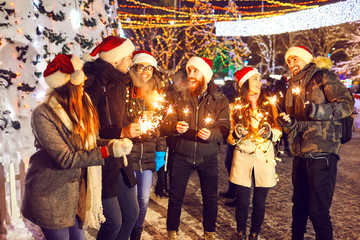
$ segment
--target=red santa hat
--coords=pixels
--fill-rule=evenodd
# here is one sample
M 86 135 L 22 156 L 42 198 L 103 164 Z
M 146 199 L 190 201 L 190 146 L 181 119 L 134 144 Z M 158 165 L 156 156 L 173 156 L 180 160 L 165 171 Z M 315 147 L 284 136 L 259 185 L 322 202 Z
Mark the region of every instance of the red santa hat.
M 287 62 L 288 57 L 291 56 L 295 56 L 299 57 L 304 60 L 307 64 L 311 63 L 313 60 L 313 56 L 312 54 L 306 47 L 302 46 L 297 46 L 293 47 L 290 47 L 286 53 L 285 56 L 285 61 Z
M 114 62 L 120 60 L 125 57 L 131 54 L 135 50 L 135 46 L 133 44 L 130 39 L 125 39 L 120 37 L 114 36 L 108 36 L 94 49 L 93 50 L 90 54 L 91 57 L 95 57 L 98 53 L 101 59 L 107 62 Z M 89 58 L 85 56 L 86 59 L 89 60 Z
M 141 50 L 133 52 L 133 55 L 132 62 L 134 66 L 135 64 L 145 62 L 149 64 L 155 68 L 158 69 L 157 66 L 157 62 L 156 60 L 151 53 L 143 50 Z
M 192 66 L 196 68 L 203 74 L 205 79 L 206 79 L 207 83 L 210 82 L 211 79 L 213 75 L 212 67 L 213 65 L 212 61 L 206 58 L 201 57 L 193 56 L 188 61 L 186 65 L 186 69 L 188 69 L 188 67 Z
M 255 69 L 251 67 L 244 67 L 246 68 L 242 68 L 242 69 L 235 72 L 235 78 L 238 82 L 240 88 L 251 76 L 253 76 L 255 74 L 260 74 L 257 69 Z
M 65 85 L 69 80 L 73 85 L 78 85 L 84 82 L 85 78 L 84 73 L 82 69 L 83 65 L 83 61 L 78 57 L 76 55 L 72 55 L 58 54 L 47 66 L 43 74 L 45 81 L 50 88 L 57 88 Z

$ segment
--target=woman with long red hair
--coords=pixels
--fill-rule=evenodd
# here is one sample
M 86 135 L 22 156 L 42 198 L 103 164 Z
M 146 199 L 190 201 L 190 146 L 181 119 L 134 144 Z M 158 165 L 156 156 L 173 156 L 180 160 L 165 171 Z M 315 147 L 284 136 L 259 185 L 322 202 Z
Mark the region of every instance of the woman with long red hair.
M 58 54 L 48 65 L 44 73 L 45 81 L 51 89 L 44 102 L 34 109 L 31 119 L 31 124 L 35 138 L 36 153 L 31 156 L 29 167 L 25 180 L 25 190 L 22 207 L 23 215 L 42 229 L 46 239 L 57 240 L 81 240 L 85 239 L 84 227 L 99 227 L 104 220 L 101 201 L 101 167 L 104 163 L 104 159 L 110 156 L 120 157 L 129 154 L 132 148 L 132 143 L 129 139 L 113 140 L 99 140 L 97 136 L 99 127 L 98 117 L 89 97 L 84 93 L 83 84 L 86 79 L 82 70 L 83 62 L 75 55 Z

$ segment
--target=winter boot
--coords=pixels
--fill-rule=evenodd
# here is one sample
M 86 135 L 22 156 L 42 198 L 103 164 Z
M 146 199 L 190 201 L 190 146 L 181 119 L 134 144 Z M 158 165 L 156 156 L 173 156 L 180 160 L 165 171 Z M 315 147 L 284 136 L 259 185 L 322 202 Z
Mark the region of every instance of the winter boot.
M 215 240 L 215 232 L 209 232 L 205 231 L 204 234 L 204 240 Z
M 249 238 L 249 240 L 257 240 L 258 238 L 258 233 L 254 232 L 252 233 L 250 233 Z
M 226 198 L 233 199 L 236 197 L 235 193 L 234 184 L 229 181 L 229 186 L 227 191 L 225 192 L 220 193 L 221 196 Z
M 232 236 L 231 240 L 246 240 L 246 230 L 245 230 L 238 232 Z
M 155 188 L 155 193 L 157 197 L 164 198 L 168 198 L 169 196 L 168 190 L 167 187 L 167 172 L 164 171 L 164 166 L 157 171 L 158 177 L 157 182 Z
M 141 238 L 141 236 L 143 229 L 142 227 L 138 228 L 134 228 L 131 233 L 130 238 L 130 240 L 140 240 Z
M 178 236 L 176 231 L 170 231 L 166 232 L 168 233 L 168 238 L 166 239 L 171 240 L 178 240 Z

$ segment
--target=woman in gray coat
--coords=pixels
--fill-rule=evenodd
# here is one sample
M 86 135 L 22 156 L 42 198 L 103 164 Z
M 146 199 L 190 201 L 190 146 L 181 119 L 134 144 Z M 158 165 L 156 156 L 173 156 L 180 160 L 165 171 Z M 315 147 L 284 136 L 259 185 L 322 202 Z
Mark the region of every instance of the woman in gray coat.
M 22 213 L 27 219 L 40 226 L 46 238 L 51 240 L 78 239 L 85 239 L 84 227 L 98 227 L 104 219 L 102 212 L 101 197 L 101 167 L 104 163 L 104 159 L 110 156 L 119 157 L 129 154 L 132 148 L 132 143 L 129 139 L 113 140 L 98 140 L 97 135 L 99 123 L 97 114 L 89 98 L 84 92 L 83 87 L 85 76 L 82 70 L 83 63 L 77 56 L 59 54 L 49 63 L 44 73 L 45 80 L 51 90 L 45 101 L 35 108 L 32 114 L 31 123 L 35 139 L 35 146 L 37 150 L 30 158 L 30 163 L 25 180 L 25 190 L 22 207 Z

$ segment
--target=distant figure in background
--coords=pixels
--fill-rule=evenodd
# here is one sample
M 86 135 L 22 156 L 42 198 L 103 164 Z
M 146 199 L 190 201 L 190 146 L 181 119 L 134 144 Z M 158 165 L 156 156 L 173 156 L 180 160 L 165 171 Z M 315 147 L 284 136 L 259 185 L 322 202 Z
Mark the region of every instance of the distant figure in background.
M 233 236 L 232 240 L 246 240 L 246 228 L 248 216 L 248 211 L 250 203 L 251 186 L 254 185 L 253 197 L 252 199 L 253 207 L 249 240 L 253 240 L 257 239 L 264 219 L 266 198 L 270 188 L 276 185 L 275 160 L 275 156 L 273 144 L 281 138 L 282 131 L 275 120 L 277 117 L 277 109 L 275 105 L 270 104 L 265 94 L 261 89 L 262 84 L 259 72 L 255 69 L 251 67 L 246 67 L 235 73 L 235 78 L 238 82 L 240 89 L 240 97 L 233 105 L 231 115 L 231 125 L 232 127 L 227 141 L 235 147 L 229 180 L 235 185 L 236 197 L 236 211 L 237 233 Z
M 101 165 L 104 165 L 104 159 L 110 156 L 119 157 L 130 153 L 133 144 L 129 139 L 115 140 L 101 140 L 97 138 L 99 126 L 98 115 L 88 96 L 84 91 L 83 86 L 86 78 L 82 70 L 83 62 L 75 55 L 58 54 L 48 65 L 44 73 L 45 81 L 51 90 L 45 101 L 35 108 L 32 114 L 31 123 L 35 139 L 35 146 L 37 150 L 30 158 L 30 164 L 25 179 L 25 191 L 22 206 L 22 215 L 39 226 L 48 240 L 85 240 L 85 227 L 99 228 L 104 219 L 101 201 Z
M 238 96 L 239 98 L 239 86 L 237 81 L 233 80 L 228 80 L 222 88 L 222 89 L 224 93 L 228 99 L 230 104 L 230 110 L 232 106 L 232 104 Z M 235 207 L 235 197 L 235 193 L 234 184 L 229 181 L 229 183 L 228 188 L 226 192 L 221 192 L 220 195 L 226 198 L 233 199 L 233 200 L 225 203 L 225 205 L 231 207 Z M 227 147 L 225 159 L 224 163 L 229 175 L 230 175 L 230 171 L 232 163 L 234 148 L 235 150 L 235 146 L 228 143 L 226 143 Z
M 152 184 L 153 173 L 165 165 L 166 141 L 165 137 L 160 137 L 160 130 L 157 128 L 147 132 L 143 132 L 138 137 L 130 139 L 134 142 L 133 148 L 128 158 L 129 162 L 132 166 L 137 182 L 137 198 L 139 206 L 139 215 L 131 234 L 130 240 L 140 240 L 142 234 L 144 222 L 149 202 Z M 133 52 L 132 62 L 133 66 L 130 68 L 129 73 L 131 77 L 131 81 L 126 87 L 127 93 L 126 106 L 127 117 L 131 123 L 139 122 L 140 118 L 148 117 L 152 118 L 156 116 L 158 109 L 155 108 L 153 104 L 159 97 L 163 88 L 163 84 L 161 76 L 157 68 L 157 61 L 149 52 L 141 50 Z
M 100 138 L 113 138 L 117 139 L 125 137 L 129 138 L 133 138 L 140 135 L 140 128 L 139 124 L 129 123 L 126 112 L 126 86 L 131 80 L 128 71 L 132 64 L 131 60 L 133 52 L 135 48 L 130 39 L 126 39 L 114 36 L 108 36 L 98 45 L 93 50 L 90 55 L 92 57 L 100 56 L 95 61 L 88 56 L 84 56 L 88 61 L 84 66 L 84 71 L 88 79 L 85 85 L 85 90 L 89 95 L 99 115 L 100 127 Z M 102 178 L 103 184 L 102 188 L 103 198 L 102 200 L 106 221 L 102 224 L 97 236 L 97 240 L 128 240 L 139 213 L 139 209 L 135 185 L 136 181 L 132 167 L 132 164 L 128 164 L 126 156 L 116 161 L 110 158 L 105 161 L 105 165 L 102 170 Z
M 285 97 L 288 86 L 287 83 L 287 78 L 283 75 L 280 80 L 276 80 L 275 82 L 274 89 L 272 93 L 270 93 L 272 96 L 276 96 L 277 100 L 277 104 L 280 109 L 278 109 L 278 111 L 283 112 L 285 112 Z M 279 144 L 275 145 L 276 149 L 275 148 L 276 152 L 278 151 L 278 147 L 281 143 L 282 141 L 284 144 L 284 153 L 288 155 L 290 157 L 292 157 L 291 151 L 289 147 L 288 136 L 284 131 L 283 134 L 280 140 Z
M 315 61 L 311 52 L 304 46 L 290 47 L 285 55 L 285 61 L 293 74 L 289 80 L 289 85 L 285 101 L 286 113 L 280 113 L 278 119 L 279 123 L 288 134 L 292 152 L 294 156 L 292 174 L 293 189 L 292 230 L 292 240 L 304 240 L 308 218 L 312 221 L 316 235 L 316 239 L 324 239 L 329 240 L 333 239 L 333 233 L 330 215 L 330 209 L 336 182 L 337 168 L 337 161 L 339 160 L 340 142 L 342 131 L 341 125 L 339 120 L 348 116 L 353 112 L 354 102 L 350 92 L 333 72 L 329 70 L 332 64 L 330 59 L 323 58 L 323 61 Z

